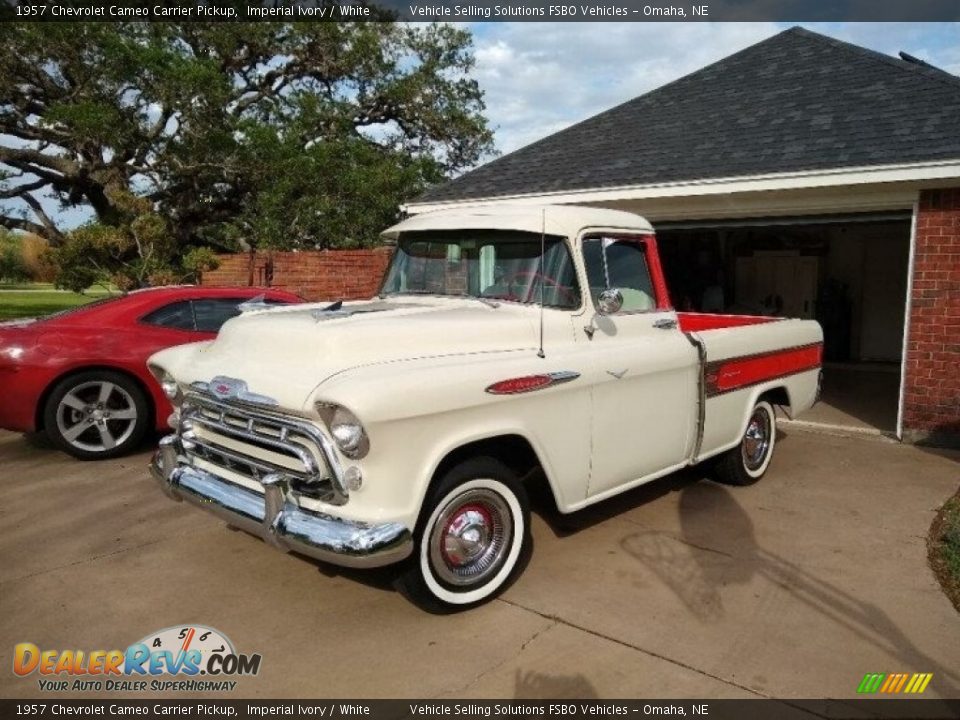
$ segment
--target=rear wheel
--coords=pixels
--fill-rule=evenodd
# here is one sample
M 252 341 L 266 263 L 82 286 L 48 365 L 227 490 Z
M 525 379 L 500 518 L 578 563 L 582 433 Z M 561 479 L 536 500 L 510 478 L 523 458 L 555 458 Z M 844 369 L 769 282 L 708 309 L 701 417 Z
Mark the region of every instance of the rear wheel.
M 59 382 L 51 392 L 44 409 L 45 431 L 54 444 L 72 456 L 82 459 L 102 459 L 116 457 L 129 451 L 140 443 L 148 429 L 149 406 L 145 395 L 136 382 L 124 375 L 110 371 L 91 370 L 75 374 Z
M 500 462 L 491 458 L 475 458 L 452 468 L 430 493 L 415 535 L 417 543 L 416 551 L 400 580 L 400 588 L 416 603 L 428 609 L 461 609 L 488 600 L 504 587 L 518 566 L 524 550 L 529 547 L 529 505 L 525 489 L 513 473 Z
M 749 485 L 758 481 L 765 473 L 772 457 L 776 440 L 776 429 L 774 408 L 767 400 L 761 400 L 754 406 L 741 441 L 736 447 L 723 454 L 718 461 L 716 468 L 718 479 L 722 482 L 734 485 Z

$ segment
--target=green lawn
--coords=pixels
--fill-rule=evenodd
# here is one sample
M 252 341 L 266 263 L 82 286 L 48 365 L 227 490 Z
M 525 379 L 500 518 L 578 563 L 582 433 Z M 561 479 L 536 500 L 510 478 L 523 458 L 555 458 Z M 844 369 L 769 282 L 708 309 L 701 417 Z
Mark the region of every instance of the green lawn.
M 38 317 L 81 305 L 103 297 L 109 293 L 102 288 L 93 288 L 82 294 L 52 289 L 49 285 L 37 284 L 32 286 L 28 285 L 20 285 L 15 289 L 6 289 L 11 286 L 0 285 L 0 321 L 22 318 Z

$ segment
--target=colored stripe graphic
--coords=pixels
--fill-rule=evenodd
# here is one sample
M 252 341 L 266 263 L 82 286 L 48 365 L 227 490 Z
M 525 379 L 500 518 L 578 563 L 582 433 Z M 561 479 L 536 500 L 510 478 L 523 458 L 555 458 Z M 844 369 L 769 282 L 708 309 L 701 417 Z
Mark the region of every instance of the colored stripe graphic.
M 879 689 L 880 685 L 886 676 L 885 674 L 868 673 L 864 677 L 857 691 L 859 693 L 874 693 Z
M 822 357 L 822 343 L 798 347 L 750 356 L 731 358 L 708 363 L 705 369 L 705 388 L 707 396 L 713 396 L 770 380 L 821 367 Z
M 913 694 L 918 694 L 924 692 L 932 677 L 932 673 L 920 673 L 913 676 L 906 692 Z
M 889 674 L 881 673 L 866 673 L 857 689 L 857 693 L 864 694 L 880 693 L 893 694 L 901 693 L 908 694 L 918 694 L 924 692 L 932 679 L 933 673 L 893 673 Z

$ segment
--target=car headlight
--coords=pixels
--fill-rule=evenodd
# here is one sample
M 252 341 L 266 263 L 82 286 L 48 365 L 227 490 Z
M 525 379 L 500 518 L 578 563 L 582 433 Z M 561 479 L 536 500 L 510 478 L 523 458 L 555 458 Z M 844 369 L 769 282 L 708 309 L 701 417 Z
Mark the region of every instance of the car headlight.
M 353 459 L 363 458 L 369 450 L 369 440 L 361 422 L 351 411 L 340 405 L 322 402 L 316 402 L 316 408 L 340 451 L 345 455 Z
M 157 380 L 165 396 L 176 406 L 182 400 L 180 387 L 176 380 L 168 372 L 157 366 L 149 366 L 149 369 Z

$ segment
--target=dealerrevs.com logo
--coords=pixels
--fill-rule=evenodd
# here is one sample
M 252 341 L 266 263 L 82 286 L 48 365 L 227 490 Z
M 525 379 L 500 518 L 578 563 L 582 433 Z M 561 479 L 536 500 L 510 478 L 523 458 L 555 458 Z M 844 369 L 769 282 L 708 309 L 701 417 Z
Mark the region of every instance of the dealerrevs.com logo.
M 258 675 L 261 663 L 261 654 L 238 654 L 229 639 L 214 628 L 199 625 L 167 627 L 147 636 L 123 650 L 42 650 L 35 644 L 27 642 L 17 644 L 14 649 L 13 671 L 18 676 L 27 677 L 37 673 L 40 691 L 231 691 L 238 683 L 231 677 Z

